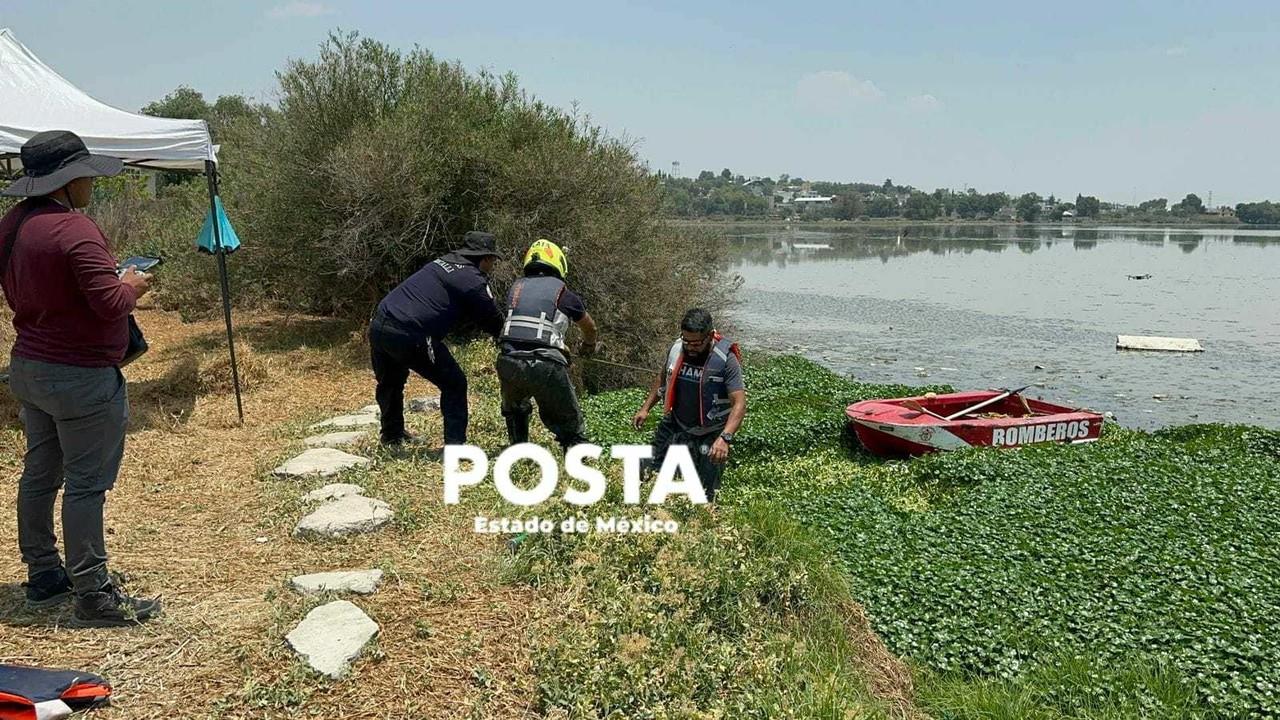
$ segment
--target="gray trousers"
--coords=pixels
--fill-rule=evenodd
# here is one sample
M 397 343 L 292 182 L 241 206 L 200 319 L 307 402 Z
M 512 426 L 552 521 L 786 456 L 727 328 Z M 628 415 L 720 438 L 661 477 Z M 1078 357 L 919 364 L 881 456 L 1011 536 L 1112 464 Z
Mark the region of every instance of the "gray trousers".
M 95 592 L 108 583 L 103 514 L 106 491 L 113 487 L 121 465 L 128 414 L 126 383 L 118 368 L 87 368 L 11 358 L 10 386 L 21 405 L 20 413 L 27 441 L 24 469 L 19 482 L 17 504 L 18 538 L 23 562 L 27 565 L 29 578 L 62 565 L 57 549 L 53 513 L 59 488 L 63 489 L 62 517 L 67 570 L 77 593 Z
M 564 449 L 587 441 L 578 400 L 566 366 L 553 360 L 542 358 L 518 357 L 504 354 L 499 356 L 496 365 L 501 391 L 501 411 L 506 423 L 510 444 L 528 443 L 530 421 L 533 409 L 532 402 L 536 400 L 539 414 L 544 424 Z
M 670 447 L 674 445 L 684 445 L 688 448 L 701 484 L 709 502 L 714 502 L 716 494 L 721 486 L 725 465 L 713 462 L 708 455 L 710 448 L 718 438 L 723 427 L 704 429 L 701 434 L 695 434 L 683 429 L 672 413 L 664 416 L 656 428 L 652 442 L 652 458 L 644 464 L 646 468 L 656 473 L 660 470 Z

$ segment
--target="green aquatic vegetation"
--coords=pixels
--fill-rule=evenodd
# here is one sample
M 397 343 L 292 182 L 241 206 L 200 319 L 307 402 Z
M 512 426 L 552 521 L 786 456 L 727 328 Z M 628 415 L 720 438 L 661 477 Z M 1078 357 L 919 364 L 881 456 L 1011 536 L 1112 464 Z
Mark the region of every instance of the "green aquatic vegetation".
M 866 606 L 875 629 L 894 652 L 918 665 L 920 697 L 934 715 L 945 718 L 1280 717 L 1280 475 L 1280 432 L 1253 427 L 1198 424 L 1149 433 L 1108 425 L 1100 442 L 1083 446 L 1044 445 L 1010 451 L 982 449 L 930 456 L 907 462 L 875 460 L 842 442 L 845 405 L 860 399 L 924 393 L 928 388 L 866 385 L 835 375 L 799 357 L 754 357 L 746 362 L 749 414 L 721 495 L 722 507 L 774 501 L 813 531 L 846 571 L 854 596 Z M 643 396 L 635 391 L 588 398 L 586 408 L 592 433 L 624 425 Z M 644 441 L 648 435 L 627 430 L 629 442 Z
M 947 386 L 914 387 L 897 385 L 878 385 L 863 383 L 836 374 L 804 358 L 789 355 L 777 356 L 750 355 L 747 359 L 744 376 L 748 395 L 748 420 L 739 434 L 735 454 L 737 461 L 770 460 L 785 456 L 800 456 L 819 448 L 832 448 L 847 443 L 845 409 L 849 404 L 868 399 L 951 391 Z
M 971 451 L 928 457 L 913 463 L 912 471 L 922 484 L 963 488 L 926 513 L 886 513 L 866 501 L 867 488 L 852 486 L 826 494 L 801 493 L 789 504 L 795 514 L 824 531 L 849 571 L 856 596 L 866 604 L 876 628 L 893 650 L 938 672 L 1008 681 L 1029 677 L 1047 706 L 1068 707 L 1081 679 L 1044 672 L 1069 656 L 1104 668 L 1141 663 L 1168 669 L 1195 693 L 1205 715 L 1215 717 L 1271 716 L 1280 713 L 1280 635 L 1276 632 L 1280 609 L 1280 485 L 1280 466 L 1272 455 L 1254 450 L 1259 434 L 1250 430 L 1212 430 L 1217 439 L 1210 445 L 1188 431 L 1170 437 L 1135 435 L 1095 446 L 1041 446 L 1013 452 Z M 1089 675 L 1087 692 L 1100 697 L 1117 694 L 1116 675 Z M 870 526 L 878 530 L 874 537 L 849 530 Z
M 872 398 L 950 391 L 946 386 L 915 387 L 861 383 L 831 372 L 812 362 L 796 356 L 766 356 L 749 354 L 744 364 L 748 401 L 748 419 L 736 438 L 733 456 L 735 465 L 785 456 L 799 456 L 820 448 L 835 448 L 846 442 L 844 409 L 851 403 Z M 601 444 L 649 442 L 662 408 L 655 408 L 645 430 L 637 432 L 630 428 L 630 419 L 645 397 L 644 391 L 634 389 L 607 393 L 586 398 L 583 403 L 584 416 L 592 441 Z

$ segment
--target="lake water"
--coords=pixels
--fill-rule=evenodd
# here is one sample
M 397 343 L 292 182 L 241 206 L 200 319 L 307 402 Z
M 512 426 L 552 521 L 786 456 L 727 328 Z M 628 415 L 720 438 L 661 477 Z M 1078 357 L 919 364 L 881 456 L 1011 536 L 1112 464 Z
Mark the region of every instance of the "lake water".
M 1113 413 L 1124 425 L 1147 428 L 1195 422 L 1240 422 L 1280 427 L 1280 314 L 1280 230 L 1042 226 L 955 226 L 822 229 L 728 229 L 734 249 L 732 268 L 744 280 L 731 318 L 745 346 L 801 353 L 833 369 L 870 382 L 947 383 L 961 390 L 1039 384 L 1028 394 Z M 1125 352 L 1114 349 L 1117 334 L 1199 338 L 1204 353 Z

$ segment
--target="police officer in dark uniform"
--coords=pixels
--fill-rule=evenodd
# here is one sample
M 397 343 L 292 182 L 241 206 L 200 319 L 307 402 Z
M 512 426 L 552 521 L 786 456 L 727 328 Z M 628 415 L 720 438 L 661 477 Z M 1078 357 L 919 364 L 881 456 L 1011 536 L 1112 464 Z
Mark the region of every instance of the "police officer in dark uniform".
M 501 385 L 501 406 L 511 444 L 528 442 L 532 401 L 536 401 L 541 419 L 564 449 L 586 441 L 581 412 L 568 371 L 566 337 L 570 322 L 577 324 L 583 333 L 582 355 L 591 355 L 596 349 L 596 326 L 580 297 L 566 287 L 567 259 L 562 249 L 548 240 L 540 239 L 532 244 L 524 258 L 524 276 L 514 283 L 508 295 L 508 312 L 502 327 L 497 371 Z
M 372 365 L 377 382 L 376 397 L 381 413 L 381 439 L 384 444 L 397 445 L 413 438 L 405 431 L 403 413 L 404 389 L 410 369 L 439 387 L 445 444 L 465 444 L 468 419 L 467 379 L 442 339 L 462 320 L 470 320 L 486 333 L 497 337 L 502 328 L 503 319 L 488 283 L 488 276 L 499 257 L 494 236 L 485 232 L 467 232 L 460 248 L 429 263 L 390 292 L 379 304 L 372 319 L 369 333 Z

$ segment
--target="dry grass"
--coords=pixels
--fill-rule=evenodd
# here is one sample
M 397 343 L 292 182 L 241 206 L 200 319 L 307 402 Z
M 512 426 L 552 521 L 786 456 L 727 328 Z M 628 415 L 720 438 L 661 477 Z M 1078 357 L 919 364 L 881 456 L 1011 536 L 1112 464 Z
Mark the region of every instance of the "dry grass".
M 889 651 L 873 629 L 863 607 L 855 603 L 849 603 L 845 609 L 846 629 L 856 648 L 861 662 L 861 673 L 865 677 L 870 694 L 884 702 L 893 720 L 925 720 L 928 716 L 916 705 L 914 684 L 912 672 L 904 662 Z
M 123 469 L 106 507 L 112 568 L 128 574 L 132 588 L 164 596 L 168 608 L 163 620 L 123 631 L 65 629 L 66 612 L 27 613 L 17 583 L 26 575 L 17 555 L 14 523 L 0 522 L 0 624 L 0 661 L 83 669 L 103 673 L 117 686 L 112 718 L 195 717 L 279 717 L 303 713 L 318 717 L 530 717 L 533 692 L 522 642 L 532 592 L 498 583 L 499 546 L 471 533 L 465 516 L 440 506 L 438 466 L 381 458 L 377 469 L 356 480 L 397 507 L 397 523 L 379 534 L 320 543 L 291 539 L 290 530 L 302 512 L 298 497 L 313 485 L 268 479 L 265 471 L 298 450 L 307 423 L 372 402 L 373 387 L 357 329 L 323 320 L 238 314 L 246 422 L 240 427 L 227 386 L 224 337 L 220 322 L 180 323 L 175 315 L 147 309 L 138 314 L 153 350 L 127 369 L 133 417 Z M 373 596 L 353 600 L 382 626 L 380 638 L 345 681 L 327 684 L 305 673 L 283 642 L 283 635 L 319 600 L 299 598 L 283 585 L 294 573 L 377 566 L 387 571 L 383 587 Z M 23 443 L 11 398 L 5 397 L 0 426 L 0 505 L 12 508 Z M 417 429 L 439 441 L 437 419 Z M 430 394 L 432 387 L 415 379 L 409 393 Z
M 542 591 L 503 582 L 504 552 L 497 538 L 472 534 L 470 519 L 479 507 L 442 507 L 439 468 L 428 454 L 402 459 L 385 454 L 371 440 L 354 451 L 376 459 L 374 468 L 345 477 L 396 508 L 396 521 L 379 533 L 334 541 L 300 541 L 291 537 L 305 491 L 325 483 L 273 480 L 268 470 L 298 451 L 310 423 L 372 402 L 373 384 L 360 328 L 326 319 L 239 313 L 237 322 L 246 422 L 237 423 L 221 322 L 181 323 L 176 315 L 149 309 L 138 313 L 153 350 L 127 369 L 132 419 L 121 477 L 106 506 L 112 569 L 125 572 L 134 590 L 164 596 L 165 617 L 143 627 L 118 630 L 75 630 L 64 627 L 67 610 L 31 614 L 23 608 L 18 583 L 23 577 L 12 520 L 0 524 L 0 661 L 88 670 L 106 675 L 117 688 L 111 718 L 256 718 L 305 716 L 327 718 L 535 718 L 538 687 L 528 650 L 538 618 L 564 618 L 554 587 Z M 296 573 L 364 567 L 384 569 L 384 584 L 374 596 L 350 598 L 381 625 L 381 634 L 343 682 L 326 682 L 308 672 L 284 643 L 284 635 L 322 599 L 299 597 L 284 585 Z M 879 642 L 858 606 L 846 616 L 869 689 L 898 718 L 919 719 L 909 670 Z M 12 508 L 23 442 L 12 399 L 0 385 L 0 505 Z M 474 399 L 473 432 L 483 442 L 503 432 L 494 404 Z M 429 444 L 440 444 L 439 416 L 409 417 Z M 473 367 L 473 393 L 492 388 L 492 367 Z M 433 387 L 414 377 L 406 394 L 432 394 Z

